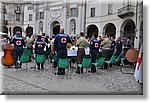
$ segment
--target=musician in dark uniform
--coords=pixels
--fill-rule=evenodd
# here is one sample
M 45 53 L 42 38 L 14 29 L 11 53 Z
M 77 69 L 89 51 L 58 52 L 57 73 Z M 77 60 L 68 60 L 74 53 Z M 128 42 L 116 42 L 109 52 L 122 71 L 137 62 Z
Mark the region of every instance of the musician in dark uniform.
M 92 39 L 91 38 L 90 45 L 90 51 L 92 59 L 92 63 L 95 63 L 97 58 L 97 56 L 99 52 L 100 44 L 100 42 L 97 38 L 98 36 L 95 32 L 93 36 L 95 37 Z M 92 65 L 91 69 L 91 73 L 95 73 L 96 71 L 96 69 L 94 65 Z
M 122 50 L 122 44 L 121 37 L 118 37 L 116 41 L 116 50 L 115 54 L 116 58 L 121 54 Z
M 38 55 L 44 55 L 45 53 L 44 52 L 44 48 L 47 44 L 43 39 L 42 41 L 42 37 L 39 33 L 39 35 L 37 35 L 37 40 L 35 44 L 35 54 Z M 37 63 L 38 67 L 37 69 L 40 70 L 40 66 L 41 64 L 41 69 L 44 69 L 44 64 L 43 63 L 39 64 L 41 63 Z
M 110 60 L 112 56 L 114 53 L 116 44 L 115 39 L 114 35 L 113 37 L 112 35 L 110 39 L 111 41 L 111 43 L 108 56 L 107 56 L 106 60 Z
M 13 38 L 11 43 L 14 45 L 14 61 L 15 67 L 16 69 L 20 67 L 21 69 L 21 63 L 19 67 L 18 66 L 18 62 L 17 62 L 19 57 L 20 60 L 20 58 L 23 53 L 23 47 L 25 47 L 25 43 L 23 37 L 22 37 L 20 32 L 16 32 L 16 34 L 14 38 Z
M 67 50 L 66 45 L 69 43 L 73 44 L 72 43 L 72 42 L 70 38 L 67 34 L 64 34 L 64 29 L 62 28 L 60 28 L 60 34 L 57 34 L 54 41 L 54 46 L 55 52 L 57 56 L 58 60 L 57 61 L 57 65 L 58 63 L 59 58 L 67 58 Z M 58 73 L 56 74 L 60 75 L 64 75 L 65 73 L 65 69 L 59 69 L 58 67 Z
M 48 39 L 46 35 L 44 34 L 46 33 L 42 33 L 42 38 L 41 39 L 48 44 Z M 46 50 L 44 51 L 46 58 L 48 58 L 48 54 L 50 54 L 46 51 L 48 51 L 48 45 L 46 45 Z

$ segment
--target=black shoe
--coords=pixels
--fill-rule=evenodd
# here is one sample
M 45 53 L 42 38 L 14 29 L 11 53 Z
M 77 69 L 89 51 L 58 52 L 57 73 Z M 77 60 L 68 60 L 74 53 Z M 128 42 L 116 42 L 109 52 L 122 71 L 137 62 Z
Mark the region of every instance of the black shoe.
M 79 71 L 74 72 L 78 74 L 84 73 L 81 71 L 82 72 Z
M 15 65 L 15 69 L 18 69 L 18 66 Z
M 20 69 L 18 67 L 18 63 L 15 64 L 15 69 Z
M 65 75 L 65 73 L 59 72 L 53 74 L 57 75 Z
M 44 67 L 42 67 L 41 70 L 44 70 Z
M 61 73 L 60 75 L 65 75 L 65 73 Z
M 36 68 L 39 70 L 40 70 L 40 68 Z
M 21 68 L 22 64 L 20 64 L 22 63 L 18 64 L 18 68 Z
M 97 71 L 90 71 L 90 70 L 87 72 L 91 73 L 95 73 Z
M 91 71 L 91 73 L 95 73 L 97 71 Z

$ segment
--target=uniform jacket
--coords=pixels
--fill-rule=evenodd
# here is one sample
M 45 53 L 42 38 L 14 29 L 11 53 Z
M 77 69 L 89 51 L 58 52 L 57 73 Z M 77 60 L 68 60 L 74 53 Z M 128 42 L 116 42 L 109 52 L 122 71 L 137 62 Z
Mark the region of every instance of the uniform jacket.
M 100 41 L 95 38 L 91 40 L 90 45 L 90 51 L 94 50 L 98 51 L 100 47 Z
M 14 45 L 14 51 L 18 52 L 22 52 L 23 50 L 23 45 L 25 48 L 25 43 L 23 38 L 21 36 L 17 36 L 13 38 L 11 43 Z
M 45 44 L 42 40 L 43 39 L 37 39 L 36 43 L 35 44 L 35 53 L 38 54 L 44 54 L 44 50 Z
M 76 45 L 80 48 L 84 48 L 89 46 L 89 42 L 87 41 L 88 40 L 83 37 L 80 37 L 77 41 Z
M 57 34 L 54 41 L 54 47 L 55 51 L 59 51 L 57 50 L 62 49 L 68 50 L 66 48 L 67 43 L 71 43 L 72 45 L 72 42 L 70 38 L 67 34 Z

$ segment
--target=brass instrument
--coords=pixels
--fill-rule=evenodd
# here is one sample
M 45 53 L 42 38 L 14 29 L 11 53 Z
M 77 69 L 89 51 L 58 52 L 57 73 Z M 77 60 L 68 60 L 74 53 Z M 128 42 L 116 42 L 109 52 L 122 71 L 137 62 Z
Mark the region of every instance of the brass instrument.
M 66 47 L 68 51 L 69 50 L 71 50 L 69 49 L 73 46 L 72 45 L 71 43 L 67 43 Z

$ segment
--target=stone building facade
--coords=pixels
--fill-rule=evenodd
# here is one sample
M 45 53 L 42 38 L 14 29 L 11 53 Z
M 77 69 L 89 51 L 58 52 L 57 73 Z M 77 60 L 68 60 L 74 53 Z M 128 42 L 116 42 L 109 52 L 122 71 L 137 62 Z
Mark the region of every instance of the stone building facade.
M 65 33 L 69 34 L 71 37 L 78 36 L 81 31 L 85 32 L 87 36 L 91 37 L 93 33 L 96 33 L 101 36 L 105 36 L 106 34 L 111 36 L 115 36 L 116 38 L 120 36 L 123 38 L 130 38 L 133 43 L 135 48 L 139 48 L 139 45 L 141 45 L 143 37 L 143 1 L 141 0 L 86 0 L 78 0 L 80 1 L 72 0 L 60 0 L 42 1 L 44 2 L 38 1 L 39 2 L 25 0 L 24 2 L 18 2 L 20 1 L 12 2 L 2 2 L 2 11 L 1 9 L 3 20 L 3 25 L 2 30 L 7 33 L 11 35 L 14 35 L 17 30 L 21 31 L 24 34 L 34 34 L 32 35 L 38 34 L 44 32 L 49 36 L 53 34 L 57 34 L 59 31 L 59 27 L 62 27 L 61 26 L 65 28 Z

